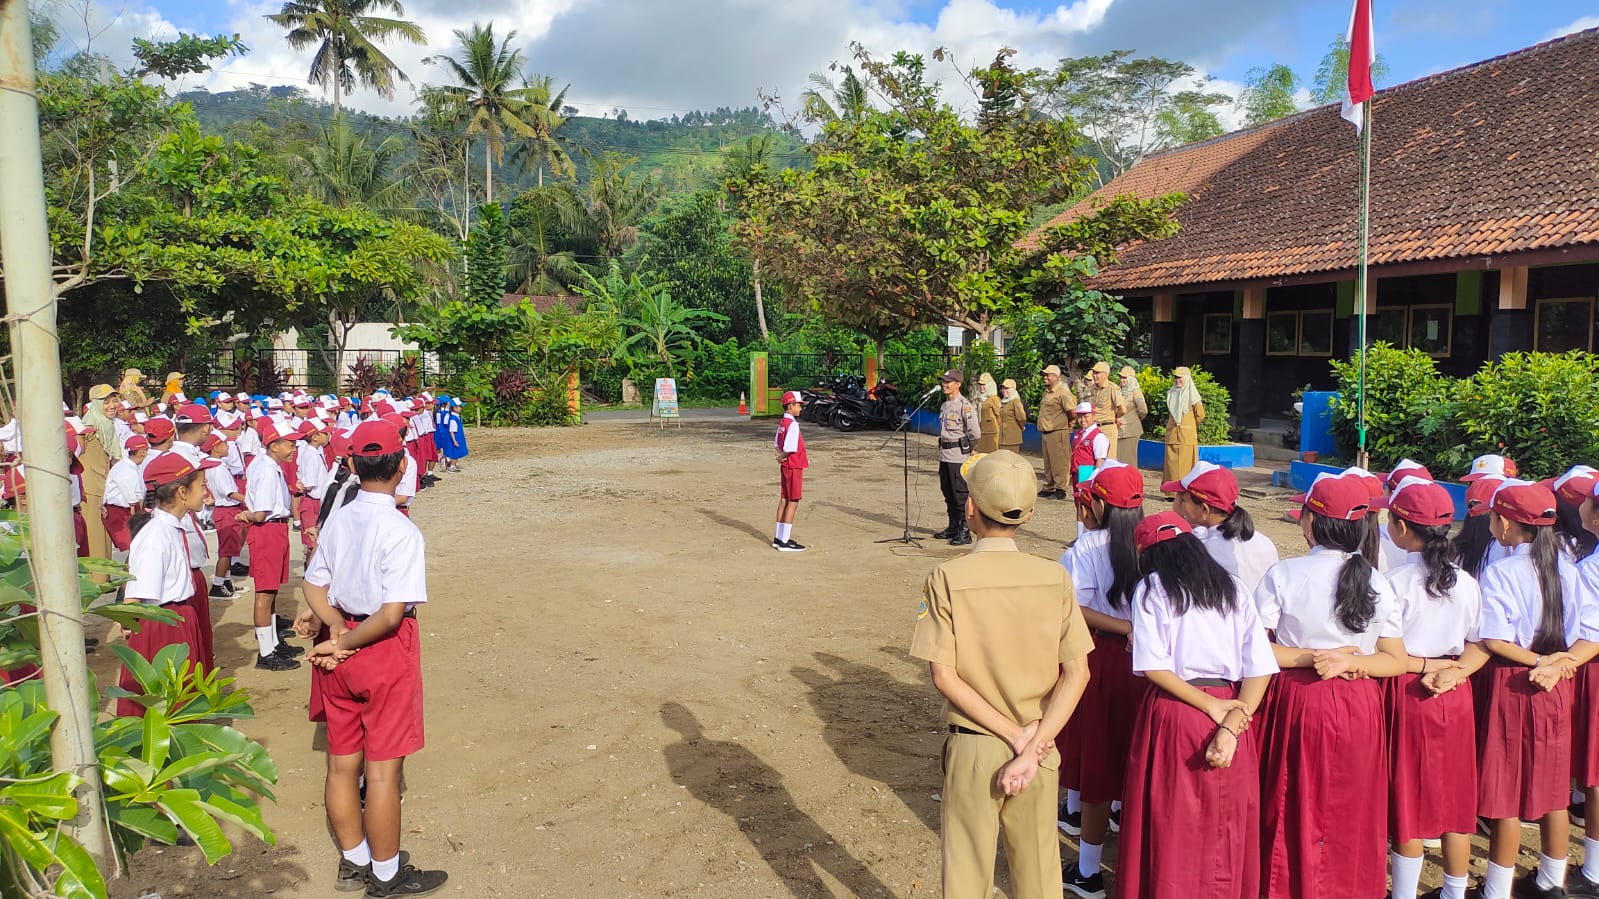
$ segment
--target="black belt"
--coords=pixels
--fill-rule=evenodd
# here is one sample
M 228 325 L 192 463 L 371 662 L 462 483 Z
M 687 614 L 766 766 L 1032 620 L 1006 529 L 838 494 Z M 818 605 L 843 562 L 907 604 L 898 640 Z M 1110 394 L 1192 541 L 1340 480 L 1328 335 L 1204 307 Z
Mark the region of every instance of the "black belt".
M 269 518 L 262 522 L 263 524 L 278 523 L 288 523 L 291 519 L 287 515 L 282 517 L 277 517 Z
M 939 449 L 947 449 L 959 447 L 965 440 L 946 441 L 941 439 L 939 439 Z
M 352 615 L 346 614 L 345 618 L 358 622 L 364 622 L 371 616 L 367 615 Z M 405 618 L 416 619 L 415 608 L 408 608 L 402 617 Z
M 1189 685 L 1197 687 L 1219 687 L 1238 688 L 1237 682 L 1219 678 L 1200 677 L 1202 678 L 1193 678 L 1186 681 Z
M 949 733 L 954 734 L 985 736 L 993 736 L 985 732 L 964 727 L 956 724 L 950 724 L 948 727 Z

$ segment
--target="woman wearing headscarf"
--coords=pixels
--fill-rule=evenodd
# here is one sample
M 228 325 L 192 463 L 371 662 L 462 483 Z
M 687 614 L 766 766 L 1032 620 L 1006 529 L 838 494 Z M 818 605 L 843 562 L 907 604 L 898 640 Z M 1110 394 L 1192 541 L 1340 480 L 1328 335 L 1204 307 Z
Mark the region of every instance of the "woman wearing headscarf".
M 121 396 L 108 384 L 100 384 L 90 388 L 90 401 L 83 417 L 84 426 L 93 427 L 93 434 L 81 442 L 78 458 L 83 468 L 80 478 L 83 496 L 83 516 L 87 529 L 87 546 L 89 554 L 96 558 L 110 558 L 113 545 L 101 517 L 106 482 L 111 466 L 122 458 L 122 450 L 113 418 L 121 402 Z
M 984 372 L 978 379 L 978 396 L 980 435 L 974 446 L 975 453 L 990 453 L 1000 449 L 1000 431 L 999 414 L 1001 405 L 995 381 L 991 373 Z
M 129 368 L 124 371 L 122 381 L 117 391 L 121 396 L 123 400 L 129 402 L 139 410 L 144 411 L 149 404 L 149 400 L 142 388 L 141 383 L 145 376 L 138 368 Z
M 1148 415 L 1148 406 L 1133 368 L 1125 365 L 1120 372 L 1121 395 L 1127 411 L 1118 436 L 1116 451 L 1117 460 L 1136 467 L 1138 444 L 1144 432 L 1143 419 Z
M 1178 367 L 1174 372 L 1173 385 L 1167 392 L 1168 420 L 1165 427 L 1165 443 L 1164 480 L 1169 481 L 1179 480 L 1191 470 L 1198 460 L 1198 426 L 1205 416 L 1202 400 L 1193 381 L 1189 367 Z
M 998 411 L 998 437 L 1000 449 L 1020 453 L 1024 430 L 1029 420 L 1028 413 L 1014 379 L 1006 378 L 1001 387 Z
M 168 373 L 163 390 L 162 401 L 169 404 L 173 403 L 176 396 L 183 394 L 184 388 L 185 375 L 180 372 L 174 371 Z

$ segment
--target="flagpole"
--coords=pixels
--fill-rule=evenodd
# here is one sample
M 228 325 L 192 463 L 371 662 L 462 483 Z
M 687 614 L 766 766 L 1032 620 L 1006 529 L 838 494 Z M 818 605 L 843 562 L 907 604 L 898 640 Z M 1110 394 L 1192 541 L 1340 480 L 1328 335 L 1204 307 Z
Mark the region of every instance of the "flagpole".
M 1359 352 L 1357 370 L 1358 446 L 1356 465 L 1369 469 L 1367 442 L 1366 399 L 1364 393 L 1367 347 L 1368 254 L 1370 207 L 1370 177 L 1372 114 L 1373 99 L 1362 104 L 1362 125 L 1360 139 L 1358 233 L 1358 256 L 1356 290 L 1358 341 Z

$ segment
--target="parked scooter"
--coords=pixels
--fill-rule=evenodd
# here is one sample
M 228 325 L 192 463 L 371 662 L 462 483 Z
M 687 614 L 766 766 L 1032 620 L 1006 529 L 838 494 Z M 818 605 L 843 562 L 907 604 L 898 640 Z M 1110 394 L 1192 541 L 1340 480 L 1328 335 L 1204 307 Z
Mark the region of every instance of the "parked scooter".
M 850 431 L 876 428 L 895 429 L 905 421 L 906 409 L 896 386 L 887 381 L 881 381 L 863 396 L 839 395 L 831 424 L 842 431 Z

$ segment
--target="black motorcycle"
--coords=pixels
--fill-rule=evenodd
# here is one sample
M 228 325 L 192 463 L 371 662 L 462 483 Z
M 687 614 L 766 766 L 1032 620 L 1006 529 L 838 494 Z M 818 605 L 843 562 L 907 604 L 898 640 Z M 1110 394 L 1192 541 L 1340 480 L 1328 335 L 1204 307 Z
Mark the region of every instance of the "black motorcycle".
M 903 423 L 907 413 L 897 387 L 890 382 L 881 381 L 863 396 L 839 395 L 833 415 L 832 425 L 845 432 L 866 429 L 896 429 Z

